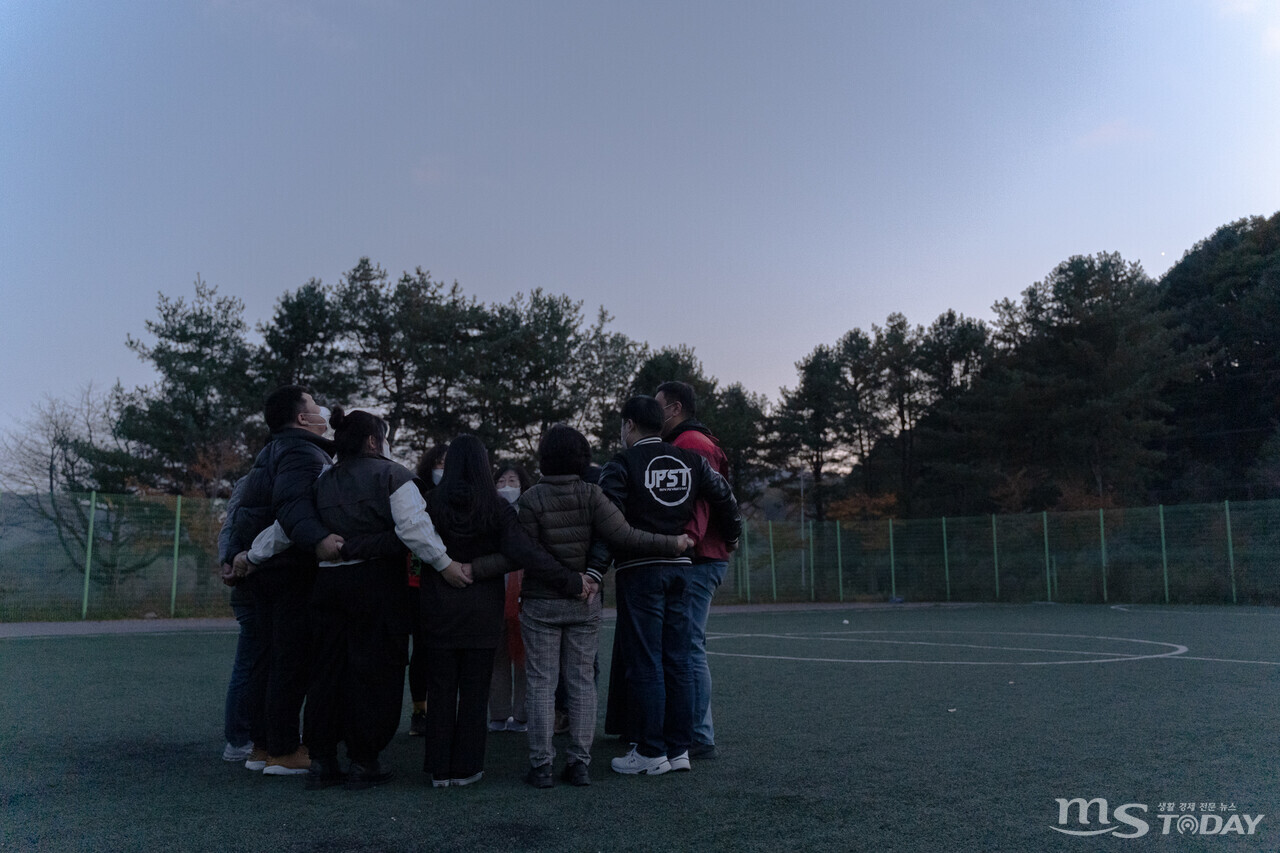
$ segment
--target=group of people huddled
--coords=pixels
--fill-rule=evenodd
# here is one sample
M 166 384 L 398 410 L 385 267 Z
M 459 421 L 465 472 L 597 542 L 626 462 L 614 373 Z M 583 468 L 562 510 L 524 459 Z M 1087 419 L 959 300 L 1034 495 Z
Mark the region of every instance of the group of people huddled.
M 617 619 L 604 730 L 632 746 L 610 764 L 617 773 L 654 775 L 691 768 L 691 759 L 716 757 L 705 635 L 709 606 L 742 528 L 723 450 L 696 417 L 695 391 L 685 382 L 666 382 L 654 395 L 628 399 L 621 412 L 620 450 L 603 468 L 594 467 L 586 436 L 562 423 L 549 428 L 537 445 L 538 482 L 517 465 L 493 471 L 485 446 L 467 433 L 425 454 L 414 472 L 390 458 L 387 422 L 366 410 L 326 410 L 300 385 L 281 386 L 267 398 L 264 413 L 271 436 L 231 495 L 219 543 L 222 572 L 241 631 L 226 701 L 226 758 L 269 775 L 305 775 L 308 789 L 342 785 L 354 791 L 386 783 L 392 774 L 378 759 L 399 729 L 407 664 L 412 705 L 409 733 L 425 740 L 424 769 L 435 787 L 470 785 L 482 779 L 489 731 L 527 731 L 530 760 L 525 780 L 539 789 L 553 786 L 554 734 L 567 731 L 565 782 L 587 786 L 596 725 L 602 578 L 615 570 Z

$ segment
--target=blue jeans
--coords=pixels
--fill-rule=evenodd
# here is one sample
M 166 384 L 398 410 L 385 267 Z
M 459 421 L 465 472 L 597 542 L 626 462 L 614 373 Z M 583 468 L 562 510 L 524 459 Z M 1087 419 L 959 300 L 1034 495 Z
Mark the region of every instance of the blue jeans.
M 227 690 L 224 715 L 224 733 L 227 743 L 237 748 L 250 743 L 254 714 L 261 716 L 264 694 L 265 681 L 261 667 L 266 651 L 266 641 L 255 601 L 239 584 L 231 590 L 230 604 L 239 626 L 239 636 L 232 671 Z M 254 669 L 258 669 L 258 678 L 254 678 Z
M 715 744 L 715 738 L 710 704 L 712 683 L 706 652 L 706 629 L 712 598 L 727 572 L 728 561 L 713 561 L 694 564 L 688 574 L 689 604 L 689 618 L 692 625 L 692 641 L 690 657 L 693 682 L 693 742 L 700 744 Z
M 621 639 L 629 703 L 629 730 L 637 739 L 637 751 L 644 757 L 674 756 L 688 749 L 692 741 L 693 718 L 692 672 L 690 666 L 692 623 L 689 617 L 688 565 L 654 564 L 624 570 L 617 574 L 617 594 L 622 605 L 616 631 Z

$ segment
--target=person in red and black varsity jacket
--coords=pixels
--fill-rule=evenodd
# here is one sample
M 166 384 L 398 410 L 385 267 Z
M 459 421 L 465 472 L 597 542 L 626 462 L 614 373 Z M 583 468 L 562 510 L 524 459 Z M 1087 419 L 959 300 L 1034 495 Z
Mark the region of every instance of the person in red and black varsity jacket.
M 692 670 L 689 663 L 693 628 L 689 613 L 688 583 L 692 560 L 688 555 L 672 558 L 615 551 L 618 607 L 617 631 L 625 674 L 612 670 L 611 681 L 625 677 L 629 713 L 626 729 L 637 745 L 625 756 L 613 760 L 612 768 L 619 773 L 659 775 L 673 769 L 688 770 L 693 730 Z M 687 530 L 700 500 L 706 500 L 711 520 L 730 547 L 735 546 L 742 526 L 735 499 L 728 484 L 698 453 L 665 443 L 661 440 L 662 407 L 653 397 L 637 396 L 627 401 L 622 410 L 621 442 L 624 448 L 601 471 L 599 486 L 622 510 L 633 528 L 675 536 Z

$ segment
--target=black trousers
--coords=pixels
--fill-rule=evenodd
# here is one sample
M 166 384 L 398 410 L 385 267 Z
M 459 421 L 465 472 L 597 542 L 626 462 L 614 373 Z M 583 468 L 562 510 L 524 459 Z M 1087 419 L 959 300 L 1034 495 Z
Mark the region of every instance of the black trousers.
M 252 673 L 253 689 L 264 697 L 262 713 L 251 713 L 251 737 L 255 745 L 264 746 L 271 757 L 292 754 L 299 746 L 299 719 L 308 684 L 309 638 L 307 611 L 314 575 L 314 563 L 287 552 L 268 562 L 241 581 L 244 593 L 252 598 L 260 619 L 268 650 Z
M 338 744 L 345 742 L 349 759 L 364 764 L 372 763 L 391 741 L 398 727 L 402 704 L 408 633 L 407 617 L 403 605 L 407 583 L 402 559 L 368 561 L 350 566 L 321 567 L 318 571 L 310 612 L 313 635 L 312 677 L 307 699 L 305 739 L 313 758 L 336 759 Z
M 427 727 L 424 768 L 436 780 L 465 778 L 475 774 L 483 769 L 487 734 L 489 689 L 494 665 L 494 648 L 466 649 L 426 648 L 427 692 Z
M 424 626 L 419 587 L 409 586 L 407 590 L 406 605 L 408 609 L 411 627 L 412 651 L 408 666 L 408 677 L 411 700 L 415 702 L 426 701 L 427 695 L 426 657 Z
M 611 735 L 618 735 L 626 742 L 638 742 L 639 738 L 630 725 L 631 705 L 626 676 L 625 652 L 623 646 L 623 632 L 615 629 L 611 653 L 609 681 L 606 704 L 605 733 Z M 624 601 L 619 597 L 617 604 L 617 622 L 629 618 Z

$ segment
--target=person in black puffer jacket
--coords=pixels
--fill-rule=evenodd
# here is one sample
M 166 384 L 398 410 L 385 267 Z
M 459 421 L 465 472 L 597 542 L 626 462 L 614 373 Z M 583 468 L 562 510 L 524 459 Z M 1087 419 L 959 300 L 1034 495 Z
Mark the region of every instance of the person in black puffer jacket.
M 278 388 L 267 397 L 263 412 L 272 435 L 237 490 L 240 497 L 230 518 L 224 561 L 233 554 L 231 575 L 252 615 L 254 632 L 262 644 L 251 665 L 249 695 L 265 697 L 249 711 L 253 750 L 245 766 L 274 776 L 306 773 L 310 763 L 306 749 L 299 744 L 298 721 L 307 684 L 308 632 L 305 615 L 317 558 L 331 558 L 339 554 L 342 540 L 329 532 L 317 516 L 310 497 L 313 482 L 331 462 L 332 442 L 322 437 L 328 427 L 325 414 L 304 386 L 291 385 Z M 288 544 L 257 566 L 250 565 L 246 552 L 257 535 L 278 525 Z
M 324 525 L 345 537 L 370 537 L 391 532 L 404 544 L 395 555 L 364 560 L 352 559 L 321 562 L 311 605 L 311 620 L 315 631 L 313 676 L 307 699 L 306 738 L 313 760 L 308 788 L 323 788 L 345 779 L 337 761 L 337 745 L 344 741 L 351 764 L 345 778 L 347 789 L 360 789 L 386 782 L 392 775 L 379 764 L 379 755 L 395 734 L 400 718 L 407 653 L 408 619 L 404 606 L 407 585 L 405 547 L 418 556 L 431 574 L 465 585 L 462 566 L 451 559 L 432 522 L 411 471 L 388 458 L 386 421 L 369 412 L 336 410 L 332 416 L 338 462 L 317 480 L 314 491 L 315 506 Z

